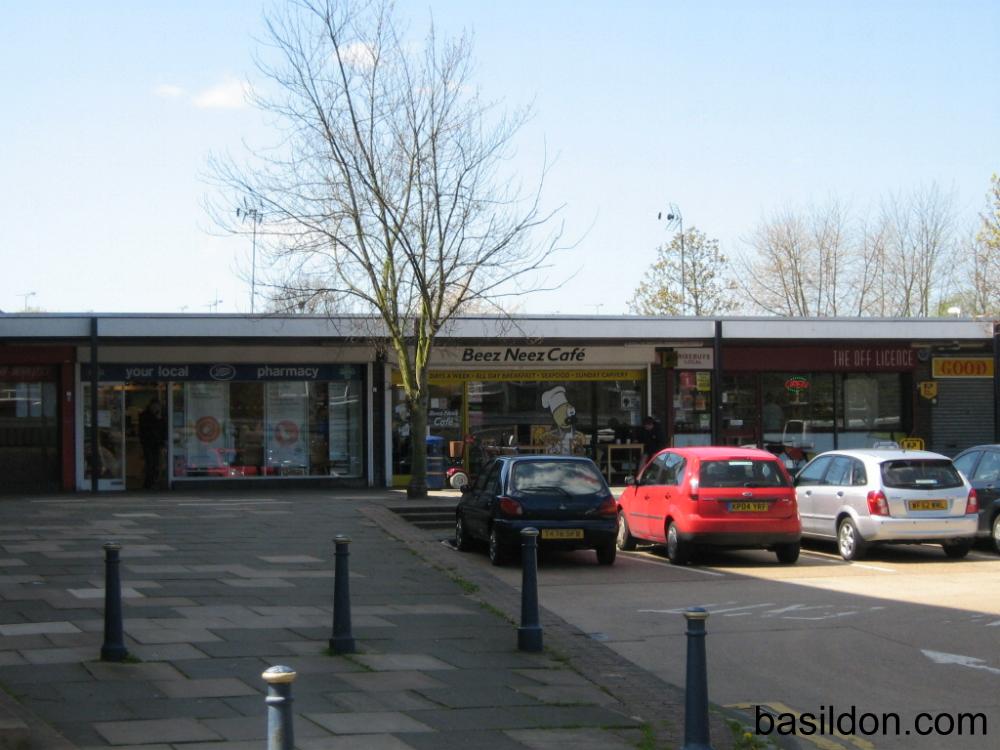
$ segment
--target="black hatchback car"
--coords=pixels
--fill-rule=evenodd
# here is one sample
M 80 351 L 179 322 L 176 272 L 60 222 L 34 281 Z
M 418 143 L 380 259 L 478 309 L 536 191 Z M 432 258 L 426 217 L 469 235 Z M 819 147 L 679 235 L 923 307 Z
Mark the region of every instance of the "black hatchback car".
M 963 473 L 976 493 L 979 507 L 979 521 L 977 537 L 990 537 L 995 550 L 1000 553 L 1000 444 L 976 446 L 965 450 L 953 458 L 953 463 L 958 470 Z
M 540 548 L 595 549 L 600 564 L 612 565 L 616 557 L 617 504 L 601 472 L 591 459 L 582 457 L 539 455 L 500 456 L 488 464 L 473 483 L 462 488 L 463 496 L 456 509 L 455 544 L 458 549 L 467 551 L 475 540 L 487 541 L 491 563 L 503 565 L 521 545 L 520 531 L 530 527 L 538 529 Z

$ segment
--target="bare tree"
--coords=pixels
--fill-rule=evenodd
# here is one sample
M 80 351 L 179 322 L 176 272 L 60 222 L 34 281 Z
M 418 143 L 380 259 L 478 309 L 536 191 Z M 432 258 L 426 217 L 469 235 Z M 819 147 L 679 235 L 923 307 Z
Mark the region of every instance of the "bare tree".
M 987 209 L 980 215 L 981 223 L 974 240 L 967 243 L 972 260 L 969 279 L 971 288 L 970 312 L 975 315 L 1000 317 L 1000 176 L 994 174 L 991 179 L 991 187 L 989 192 Z
M 949 295 L 953 288 L 956 257 L 954 203 L 953 193 L 943 193 L 936 184 L 914 191 L 908 196 L 895 194 L 884 200 L 882 206 L 882 220 L 885 239 L 885 277 L 887 281 L 886 296 L 890 303 L 889 314 L 896 317 L 927 317 L 935 314 L 940 301 Z
M 734 298 L 729 292 L 732 283 L 726 279 L 728 260 L 719 250 L 718 240 L 707 238 L 705 234 L 693 227 L 681 234 L 675 235 L 669 244 L 660 246 L 656 260 L 646 272 L 628 305 L 632 312 L 644 315 L 713 315 L 735 310 Z
M 529 113 L 526 109 L 509 112 L 482 100 L 470 81 L 472 48 L 469 35 L 441 41 L 432 24 L 422 46 L 410 44 L 389 0 L 296 0 L 279 16 L 267 18 L 268 46 L 258 64 L 269 86 L 254 102 L 277 122 L 283 138 L 273 149 L 255 149 L 246 168 L 227 160 L 212 163 L 219 182 L 237 195 L 248 194 L 267 212 L 269 283 L 280 299 L 308 306 L 317 298 L 342 313 L 354 310 L 370 315 L 398 368 L 410 411 L 412 440 L 410 497 L 426 495 L 426 451 L 428 363 L 437 333 L 468 304 L 486 305 L 501 314 L 504 300 L 531 290 L 558 241 L 558 231 L 534 242 L 535 231 L 553 216 L 539 207 L 544 164 L 536 188 L 525 193 L 518 182 L 501 177 L 515 137 Z

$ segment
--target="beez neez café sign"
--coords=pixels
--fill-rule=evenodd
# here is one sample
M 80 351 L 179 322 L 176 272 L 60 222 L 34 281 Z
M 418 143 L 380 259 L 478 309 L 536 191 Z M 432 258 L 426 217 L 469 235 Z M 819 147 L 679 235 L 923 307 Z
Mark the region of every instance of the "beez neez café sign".
M 506 363 L 510 364 L 519 363 L 581 363 L 586 361 L 586 347 L 572 347 L 528 348 L 515 346 L 495 349 L 485 349 L 469 347 L 462 350 L 460 359 L 462 363 Z

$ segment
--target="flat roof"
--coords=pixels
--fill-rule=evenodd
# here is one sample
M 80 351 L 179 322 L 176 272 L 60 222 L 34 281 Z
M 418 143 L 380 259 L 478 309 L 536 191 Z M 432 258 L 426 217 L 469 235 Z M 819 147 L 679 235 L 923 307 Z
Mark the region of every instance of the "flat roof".
M 486 316 L 465 316 L 449 321 L 437 338 L 438 345 L 478 340 L 541 341 L 561 340 L 656 343 L 663 346 L 675 345 L 709 344 L 714 337 L 716 320 L 721 323 L 722 338 L 727 341 L 832 341 L 987 342 L 993 338 L 994 321 L 962 318 L 817 318 L 727 317 L 720 318 L 572 315 L 515 315 L 508 317 Z M 0 313 L 0 340 L 21 342 L 42 341 L 89 341 L 92 321 L 96 320 L 98 336 L 103 339 L 155 341 L 182 340 L 347 340 L 358 343 L 383 336 L 384 326 L 378 318 L 359 316 L 261 315 L 219 314 L 65 313 Z

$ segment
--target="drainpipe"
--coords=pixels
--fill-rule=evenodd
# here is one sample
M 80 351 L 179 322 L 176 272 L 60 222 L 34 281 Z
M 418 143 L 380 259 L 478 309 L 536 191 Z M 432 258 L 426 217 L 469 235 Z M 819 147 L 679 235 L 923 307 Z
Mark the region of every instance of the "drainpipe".
M 721 349 L 722 339 L 722 320 L 714 320 L 713 363 L 711 390 L 713 408 L 711 414 L 711 441 L 713 445 L 720 445 L 720 423 L 721 397 L 722 367 L 722 353 Z
M 100 457 L 98 422 L 98 387 L 99 379 L 98 356 L 98 317 L 92 317 L 90 321 L 90 415 L 91 419 L 90 450 L 91 480 L 91 492 L 96 494 L 98 490 L 99 477 L 101 464 Z

